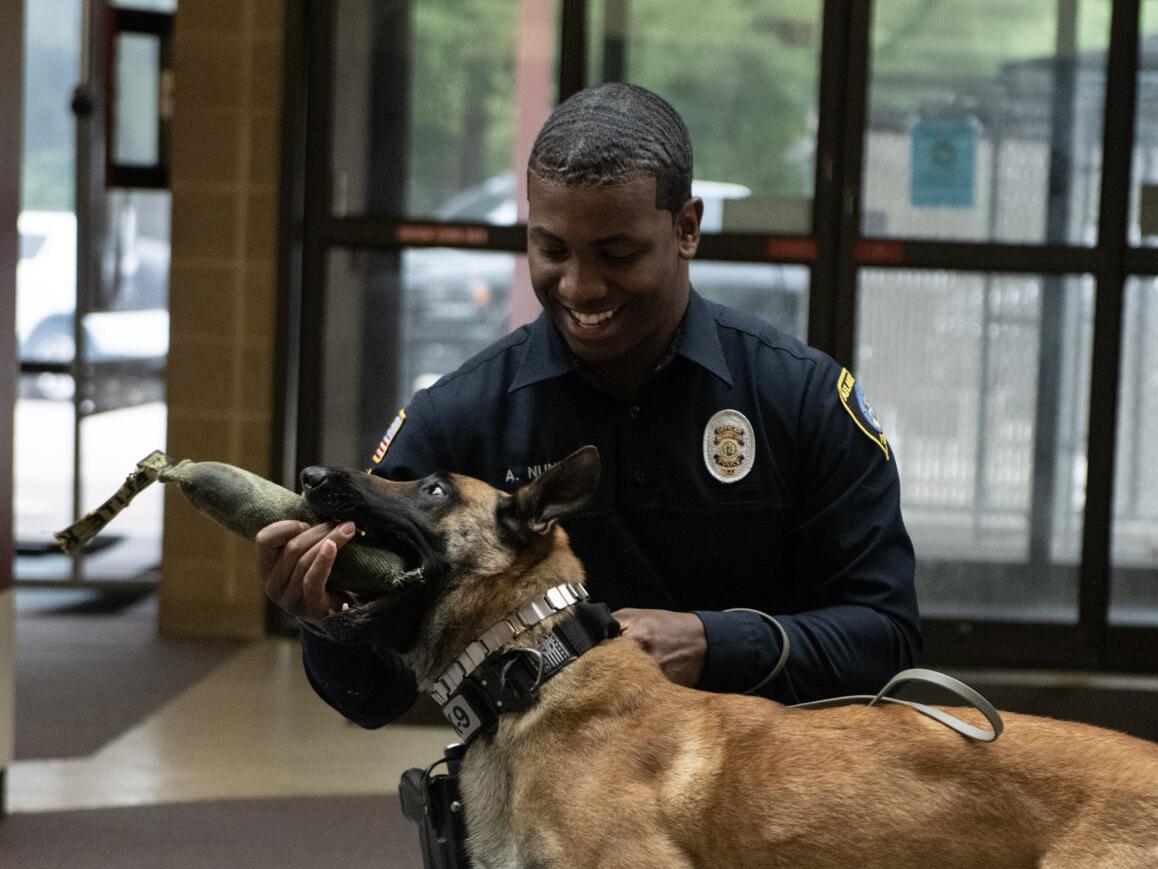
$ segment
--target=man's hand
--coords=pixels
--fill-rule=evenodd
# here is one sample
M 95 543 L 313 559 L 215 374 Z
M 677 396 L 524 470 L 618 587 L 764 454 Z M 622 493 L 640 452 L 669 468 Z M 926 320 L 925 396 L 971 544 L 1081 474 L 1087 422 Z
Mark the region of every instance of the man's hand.
M 665 675 L 671 682 L 689 687 L 695 687 L 702 673 L 707 647 L 703 623 L 694 613 L 647 609 L 624 608 L 614 612 L 613 616 L 620 625 L 622 634 L 637 641 L 643 649 L 657 661 Z
M 308 621 L 317 621 L 342 605 L 338 599 L 326 591 L 326 583 L 339 548 L 354 537 L 354 523 L 346 522 L 336 527 L 328 523 L 312 526 L 296 520 L 283 520 L 271 524 L 260 530 L 255 538 L 258 568 L 267 596 L 288 613 Z

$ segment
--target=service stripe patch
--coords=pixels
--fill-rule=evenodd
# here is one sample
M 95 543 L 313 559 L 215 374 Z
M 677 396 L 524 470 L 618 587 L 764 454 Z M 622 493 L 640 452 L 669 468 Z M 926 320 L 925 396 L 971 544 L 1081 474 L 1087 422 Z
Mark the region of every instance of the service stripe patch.
M 887 462 L 890 458 L 889 445 L 878 418 L 865 397 L 862 389 L 848 369 L 842 369 L 837 384 L 838 395 L 842 405 L 861 431 L 882 449 Z

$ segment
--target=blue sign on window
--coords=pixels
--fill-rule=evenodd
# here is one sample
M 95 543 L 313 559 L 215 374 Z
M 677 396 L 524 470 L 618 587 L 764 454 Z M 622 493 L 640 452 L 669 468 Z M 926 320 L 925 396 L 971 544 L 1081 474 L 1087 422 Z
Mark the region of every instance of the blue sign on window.
M 976 153 L 979 125 L 975 118 L 929 119 L 918 121 L 912 128 L 910 193 L 912 207 L 946 207 L 969 208 L 975 205 Z

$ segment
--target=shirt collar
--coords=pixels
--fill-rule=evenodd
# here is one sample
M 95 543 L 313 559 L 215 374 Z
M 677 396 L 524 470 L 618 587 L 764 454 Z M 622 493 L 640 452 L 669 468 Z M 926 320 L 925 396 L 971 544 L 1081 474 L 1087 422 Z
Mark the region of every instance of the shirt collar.
M 532 323 L 523 358 L 508 392 L 514 392 L 524 387 L 546 380 L 559 377 L 577 368 L 577 360 L 570 351 L 562 337 L 550 321 L 545 312 L 541 312 L 536 320 Z
M 711 305 L 693 289 L 690 294 L 689 306 L 683 322 L 682 333 L 676 352 L 711 372 L 730 387 L 733 382 L 720 341 L 715 315 Z
M 514 392 L 524 387 L 569 373 L 577 368 L 577 360 L 545 313 L 541 313 L 532 324 L 523 359 L 508 392 Z M 706 369 L 730 386 L 733 381 L 723 353 L 713 312 L 708 302 L 692 289 L 687 311 L 677 335 L 676 355 L 682 356 Z

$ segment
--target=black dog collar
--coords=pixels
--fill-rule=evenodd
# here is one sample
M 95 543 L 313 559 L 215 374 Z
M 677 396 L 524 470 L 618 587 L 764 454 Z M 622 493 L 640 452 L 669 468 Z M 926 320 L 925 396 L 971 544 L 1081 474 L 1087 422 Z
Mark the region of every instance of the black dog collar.
M 580 656 L 603 641 L 619 635 L 619 627 L 606 605 L 581 602 L 573 605 L 571 614 L 547 633 L 532 647 L 508 649 L 488 655 L 462 682 L 442 706 L 442 711 L 462 742 L 468 745 L 478 733 L 493 731 L 502 713 L 522 711 L 537 701 L 539 689 L 551 678 Z

